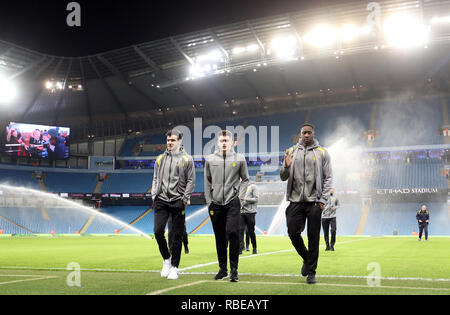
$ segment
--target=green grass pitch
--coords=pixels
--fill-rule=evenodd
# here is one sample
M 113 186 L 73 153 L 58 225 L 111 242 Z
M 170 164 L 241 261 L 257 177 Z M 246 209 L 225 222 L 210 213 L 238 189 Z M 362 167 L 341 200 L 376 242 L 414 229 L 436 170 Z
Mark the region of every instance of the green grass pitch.
M 378 294 L 388 295 L 397 294 L 450 294 L 450 237 L 430 237 L 429 242 L 418 242 L 416 237 L 337 237 L 336 252 L 325 252 L 322 240 L 317 273 L 318 284 L 307 285 L 304 277 L 300 276 L 301 260 L 293 248 L 287 236 L 258 236 L 258 256 L 245 252 L 239 258 L 239 283 L 212 280 L 218 268 L 213 236 L 192 236 L 189 240 L 190 254 L 182 254 L 180 269 L 181 273 L 178 280 L 168 280 L 160 277 L 162 262 L 155 240 L 137 236 L 85 236 L 71 237 L 65 236 L 41 237 L 0 237 L 0 294 L 11 295 L 55 295 L 141 295 L 150 294 L 173 295 L 261 295 Z M 77 263 L 81 269 L 79 276 L 81 287 L 68 285 L 67 279 L 73 279 L 73 269 L 68 269 L 68 263 Z

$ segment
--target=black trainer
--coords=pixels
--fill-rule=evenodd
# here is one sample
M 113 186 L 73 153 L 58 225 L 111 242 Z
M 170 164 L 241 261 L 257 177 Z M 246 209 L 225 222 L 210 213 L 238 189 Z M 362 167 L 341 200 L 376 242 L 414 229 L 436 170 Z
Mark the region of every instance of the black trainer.
M 301 272 L 302 276 L 306 277 L 308 274 L 308 268 L 306 264 L 305 263 L 304 261 L 302 267 Z
M 220 269 L 216 276 L 215 275 L 214 280 L 222 280 L 226 278 L 227 276 L 228 278 L 228 274 L 226 270 Z
M 334 246 L 331 246 L 330 249 L 331 251 L 335 251 Z
M 230 272 L 230 282 L 237 282 L 239 281 L 238 276 L 238 274 L 237 269 L 232 269 Z
M 307 279 L 306 280 L 307 284 L 313 284 L 317 283 L 317 281 L 315 275 L 316 274 L 311 273 L 307 275 Z
M 252 254 L 257 254 L 257 249 L 255 248 L 253 248 Z

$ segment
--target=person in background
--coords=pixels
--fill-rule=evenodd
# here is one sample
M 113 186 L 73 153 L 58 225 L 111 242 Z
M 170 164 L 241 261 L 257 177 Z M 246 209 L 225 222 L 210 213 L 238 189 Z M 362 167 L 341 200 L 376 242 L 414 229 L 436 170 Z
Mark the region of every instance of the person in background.
M 326 246 L 326 251 L 335 251 L 334 247 L 336 240 L 336 218 L 337 214 L 336 211 L 340 206 L 338 198 L 333 194 L 335 193 L 334 189 L 330 189 L 330 197 L 322 213 L 322 225 L 324 233 L 324 237 Z M 329 238 L 330 231 L 331 227 L 331 244 Z
M 246 228 L 251 241 L 253 250 L 252 254 L 257 254 L 257 245 L 255 231 L 255 219 L 257 211 L 258 196 L 257 189 L 255 184 L 252 183 L 248 185 L 246 192 L 242 201 L 241 213 L 240 226 L 240 255 L 244 249 L 244 238 L 245 230 Z
M 425 232 L 425 240 L 428 241 L 428 229 L 429 219 L 430 219 L 428 210 L 426 205 L 422 205 L 421 209 L 417 212 L 416 217 L 419 227 L 419 237 L 418 241 L 422 241 L 421 240 L 423 232 Z

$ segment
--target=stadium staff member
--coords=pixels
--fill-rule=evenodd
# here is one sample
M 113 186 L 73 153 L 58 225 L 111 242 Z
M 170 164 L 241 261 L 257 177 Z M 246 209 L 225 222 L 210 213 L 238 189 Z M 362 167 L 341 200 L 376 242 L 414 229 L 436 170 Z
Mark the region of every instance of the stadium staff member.
M 161 276 L 173 280 L 178 279 L 178 268 L 181 254 L 183 235 L 185 231 L 185 206 L 189 204 L 190 198 L 195 186 L 195 170 L 193 158 L 185 152 L 181 146 L 183 134 L 179 131 L 174 129 L 167 132 L 167 148 L 166 152 L 158 157 L 155 164 L 152 191 L 152 198 L 154 202 L 154 232 L 160 252 L 164 260 Z M 169 250 L 165 236 L 165 227 L 170 217 L 171 219 L 171 230 L 169 231 L 171 240 L 171 253 Z
M 425 240 L 428 241 L 428 231 L 429 217 L 429 213 L 427 209 L 426 205 L 422 205 L 421 210 L 418 211 L 416 215 L 416 219 L 418 220 L 419 228 L 419 239 L 417 240 L 421 241 L 423 231 L 425 231 Z
M 329 153 L 323 148 L 319 146 L 319 142 L 314 139 L 315 134 L 313 125 L 309 124 L 304 124 L 301 128 L 300 140 L 297 144 L 286 151 L 284 161 L 280 171 L 280 178 L 284 181 L 288 180 L 286 198 L 290 203 L 286 210 L 286 218 L 288 233 L 292 243 L 299 255 L 303 258 L 302 275 L 307 277 L 307 284 L 317 283 L 315 277 L 319 254 L 319 247 L 322 211 L 327 204 L 332 184 L 332 170 Z M 306 220 L 307 222 L 308 249 L 305 245 L 301 235 L 305 227 Z
M 214 153 L 207 156 L 205 160 L 204 174 L 205 196 L 215 236 L 216 248 L 219 264 L 219 271 L 214 279 L 219 280 L 226 278 L 228 276 L 227 263 L 227 248 L 229 242 L 230 278 L 231 282 L 238 282 L 238 272 L 239 250 L 240 244 L 239 240 L 240 208 L 241 210 L 240 197 L 246 191 L 249 179 L 247 164 L 244 156 L 235 152 L 233 148 L 233 136 L 230 131 L 224 130 L 218 134 L 218 150 Z
M 334 247 L 336 240 L 336 218 L 337 214 L 336 211 L 340 206 L 338 198 L 334 194 L 334 189 L 332 188 L 330 192 L 330 197 L 322 213 L 322 225 L 324 233 L 324 237 L 326 246 L 326 251 L 334 251 Z M 331 243 L 330 245 L 329 237 L 330 227 L 331 229 Z
M 255 219 L 257 211 L 258 196 L 257 189 L 255 184 L 251 183 L 248 186 L 242 201 L 241 213 L 240 228 L 240 255 L 245 247 L 244 241 L 245 231 L 247 227 L 247 232 L 250 238 L 253 250 L 252 254 L 257 254 L 257 247 L 255 231 Z

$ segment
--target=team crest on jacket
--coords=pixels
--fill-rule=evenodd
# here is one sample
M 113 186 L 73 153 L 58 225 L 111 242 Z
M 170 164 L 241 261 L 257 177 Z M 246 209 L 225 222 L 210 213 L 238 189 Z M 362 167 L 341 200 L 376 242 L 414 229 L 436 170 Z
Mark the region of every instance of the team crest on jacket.
M 213 216 L 214 215 L 214 211 L 210 211 L 210 215 Z
M 233 162 L 232 167 L 236 167 L 236 164 L 237 163 Z

